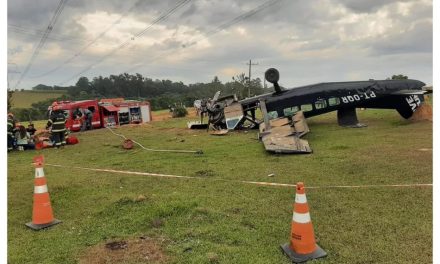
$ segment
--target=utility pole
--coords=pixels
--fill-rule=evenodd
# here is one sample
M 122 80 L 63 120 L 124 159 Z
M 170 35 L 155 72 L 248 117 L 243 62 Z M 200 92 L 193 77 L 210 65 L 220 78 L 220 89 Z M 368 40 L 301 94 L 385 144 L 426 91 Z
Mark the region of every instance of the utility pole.
M 251 81 L 251 67 L 252 65 L 258 65 L 258 63 L 255 63 L 253 64 L 251 60 L 248 61 L 250 62 L 246 64 L 249 66 L 249 71 L 248 86 L 248 97 L 252 96 L 251 95 L 250 93 Z

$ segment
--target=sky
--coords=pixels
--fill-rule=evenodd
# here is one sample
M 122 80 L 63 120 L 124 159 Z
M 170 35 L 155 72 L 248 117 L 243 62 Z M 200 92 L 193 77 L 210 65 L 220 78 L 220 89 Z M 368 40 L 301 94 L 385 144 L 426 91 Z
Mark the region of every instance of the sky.
M 263 79 L 265 70 L 274 66 L 280 73 L 280 84 L 288 88 L 321 82 L 384 79 L 395 74 L 403 74 L 432 85 L 433 41 L 433 9 L 431 0 L 371 0 L 367 1 L 353 0 L 151 0 L 67 0 L 44 44 L 32 61 L 33 55 L 61 0 L 7 0 L 7 45 L 8 77 L 10 89 L 30 89 L 37 84 L 54 85 L 74 85 L 80 76 L 93 77 L 124 73 L 139 73 L 151 79 L 168 79 L 186 83 L 209 82 L 216 76 L 223 82 L 232 81 L 232 77 L 241 73 L 248 75 L 249 68 L 248 63 L 252 59 L 252 77 Z

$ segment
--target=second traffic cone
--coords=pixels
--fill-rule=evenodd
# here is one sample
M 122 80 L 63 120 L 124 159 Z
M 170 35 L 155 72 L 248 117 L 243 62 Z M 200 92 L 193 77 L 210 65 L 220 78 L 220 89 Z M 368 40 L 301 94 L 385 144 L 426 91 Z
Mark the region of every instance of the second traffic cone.
M 313 225 L 311 221 L 304 185 L 301 181 L 296 186 L 296 191 L 293 215 L 291 226 L 291 234 L 290 243 L 287 243 L 281 246 L 285 254 L 295 263 L 299 263 L 318 258 L 324 257 L 328 254 L 323 249 L 316 244 L 314 233 Z
M 41 155 L 33 158 L 35 169 L 34 190 L 33 207 L 32 222 L 26 223 L 26 227 L 27 226 L 35 230 L 38 230 L 49 227 L 56 224 L 61 223 L 61 221 L 54 218 L 49 195 L 46 181 L 43 168 L 44 161 L 44 157 Z

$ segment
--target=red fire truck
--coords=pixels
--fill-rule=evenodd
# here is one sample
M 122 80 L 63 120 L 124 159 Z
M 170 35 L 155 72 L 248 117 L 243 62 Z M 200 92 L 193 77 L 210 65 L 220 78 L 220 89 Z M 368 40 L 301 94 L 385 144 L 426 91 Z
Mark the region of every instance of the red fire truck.
M 103 127 L 130 124 L 137 124 L 151 122 L 151 108 L 149 102 L 145 101 L 124 100 L 123 98 L 116 98 L 114 99 L 102 99 L 101 101 L 95 100 L 71 101 L 58 101 L 53 103 L 49 108 L 49 110 L 55 107 L 64 111 L 66 118 L 66 127 L 72 131 L 80 131 L 82 128 L 84 120 L 76 117 L 75 113 L 79 111 L 83 114 L 86 108 L 92 113 L 92 120 L 91 124 L 94 129 Z

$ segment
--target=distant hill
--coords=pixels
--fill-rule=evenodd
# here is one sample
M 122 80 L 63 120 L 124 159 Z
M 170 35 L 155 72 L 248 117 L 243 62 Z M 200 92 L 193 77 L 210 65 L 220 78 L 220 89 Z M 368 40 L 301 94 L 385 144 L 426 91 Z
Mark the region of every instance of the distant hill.
M 65 90 L 29 90 L 27 91 L 15 91 L 12 96 L 12 108 L 27 108 L 31 107 L 32 104 L 52 98 L 57 98 L 67 93 L 66 92 Z

